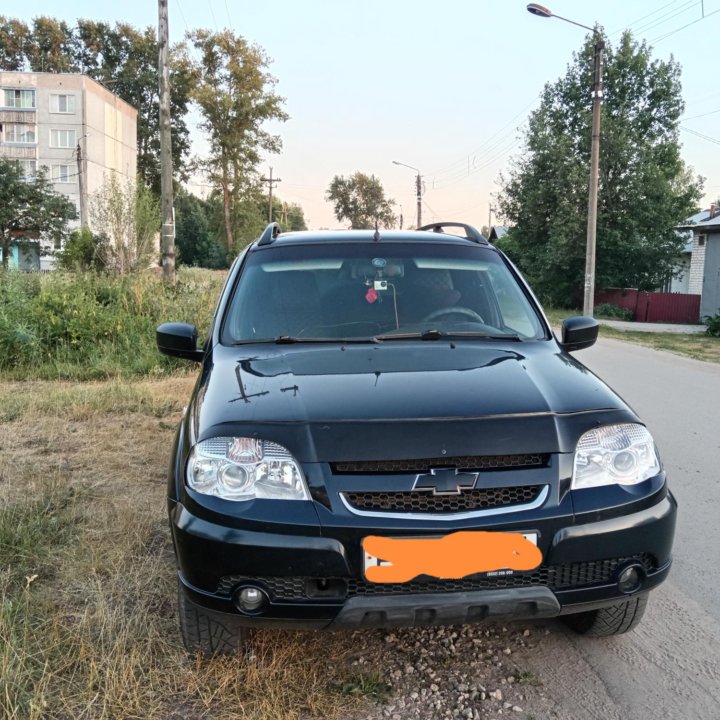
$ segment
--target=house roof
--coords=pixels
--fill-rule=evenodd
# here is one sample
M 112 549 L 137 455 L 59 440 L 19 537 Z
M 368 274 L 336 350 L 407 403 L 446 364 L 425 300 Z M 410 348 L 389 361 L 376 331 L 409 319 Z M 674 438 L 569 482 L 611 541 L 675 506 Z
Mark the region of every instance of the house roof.
M 710 210 L 708 209 L 697 213 L 690 217 L 684 224 L 676 226 L 679 229 L 688 229 L 701 228 L 709 230 L 713 232 L 716 231 L 720 232 L 720 212 L 716 208 L 714 217 L 710 218 Z
M 490 228 L 489 237 L 488 239 L 492 241 L 504 237 L 508 232 L 508 228 L 503 226 L 495 225 Z

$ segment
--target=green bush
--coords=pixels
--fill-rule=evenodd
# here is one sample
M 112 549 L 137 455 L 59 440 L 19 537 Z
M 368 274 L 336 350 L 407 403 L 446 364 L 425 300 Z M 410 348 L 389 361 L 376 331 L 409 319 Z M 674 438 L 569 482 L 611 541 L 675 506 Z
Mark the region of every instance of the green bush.
M 720 311 L 713 316 L 705 316 L 703 319 L 704 324 L 707 326 L 706 329 L 705 334 L 712 337 L 720 337 Z
M 158 324 L 169 320 L 196 323 L 201 334 L 207 332 L 225 273 L 196 269 L 179 269 L 175 287 L 166 286 L 154 271 L 121 277 L 88 272 L 76 274 L 58 272 L 44 275 L 28 274 L 12 271 L 0 273 L 0 369 L 6 377 L 21 378 L 32 377 L 45 378 L 60 377 L 83 379 L 139 374 L 163 374 L 188 364 L 160 355 L 155 346 L 155 329 Z
M 608 303 L 602 303 L 595 306 L 594 311 L 595 317 L 631 321 L 634 319 L 634 315 L 631 310 Z

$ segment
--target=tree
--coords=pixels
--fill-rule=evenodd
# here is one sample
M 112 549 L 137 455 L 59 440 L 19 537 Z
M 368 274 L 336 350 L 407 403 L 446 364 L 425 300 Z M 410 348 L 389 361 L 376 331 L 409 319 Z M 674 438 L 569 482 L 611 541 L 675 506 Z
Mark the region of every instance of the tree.
M 178 254 L 178 263 L 186 265 L 214 268 L 224 267 L 226 261 L 225 252 L 223 248 L 212 234 L 210 217 L 211 207 L 208 202 L 182 189 L 176 195 L 174 204 L 175 214 L 176 247 Z
M 307 226 L 302 208 L 299 204 L 283 202 L 279 197 L 273 195 L 272 212 L 272 219 L 280 224 L 283 231 L 300 231 L 307 230 Z M 263 216 L 266 217 L 268 200 L 268 195 L 263 195 L 260 199 L 258 209 Z
M 352 229 L 363 229 L 374 228 L 381 225 L 388 228 L 395 226 L 396 218 L 392 211 L 394 200 L 386 198 L 382 184 L 374 175 L 369 176 L 361 172 L 357 172 L 349 177 L 335 176 L 332 181 L 326 193 L 326 199 L 334 204 L 334 213 L 339 221 L 346 220 L 350 221 Z
M 683 109 L 678 63 L 653 60 L 647 44 L 635 42 L 627 31 L 615 49 L 607 42 L 604 85 L 597 234 L 596 287 L 656 288 L 669 274 L 683 244 L 672 228 L 691 214 L 700 196 L 701 180 L 692 178 L 680 156 L 678 125 Z M 545 86 L 539 108 L 531 114 L 525 138 L 526 149 L 505 181 L 499 200 L 502 215 L 515 228 L 498 244 L 516 261 L 545 301 L 572 306 L 582 295 L 584 274 L 591 131 L 591 97 L 594 39 L 589 38 L 581 52 L 575 55 L 565 76 Z
M 74 28 L 61 21 L 47 17 L 36 18 L 30 27 L 21 21 L 0 16 L 0 69 L 84 73 L 101 83 L 138 110 L 137 134 L 138 172 L 144 183 L 160 195 L 158 49 L 155 28 L 138 29 L 127 23 L 110 24 L 80 19 Z M 170 54 L 171 77 L 172 150 L 175 175 L 181 179 L 185 179 L 190 144 L 186 118 L 190 101 L 190 90 L 194 82 L 191 69 L 181 45 L 173 48 Z
M 102 261 L 106 268 L 118 274 L 123 274 L 147 267 L 158 254 L 157 241 L 161 223 L 161 214 L 158 200 L 142 182 L 121 182 L 115 173 L 109 173 L 102 187 L 93 195 L 90 205 L 91 225 L 104 241 L 99 245 L 102 255 Z
M 228 253 L 233 253 L 234 243 L 232 215 L 241 203 L 253 200 L 258 188 L 257 168 L 260 162 L 262 152 L 273 153 L 279 152 L 281 145 L 280 138 L 264 130 L 264 123 L 273 120 L 286 120 L 288 116 L 282 109 L 283 99 L 272 90 L 277 81 L 266 71 L 269 60 L 261 49 L 228 30 L 216 33 L 205 30 L 197 30 L 187 35 L 197 54 L 193 64 L 196 81 L 192 96 L 199 106 L 203 117 L 201 127 L 205 130 L 209 146 L 208 158 L 199 163 L 213 183 L 222 190 L 225 237 Z
M 13 238 L 47 238 L 59 244 L 66 234 L 68 222 L 77 216 L 75 205 L 64 196 L 54 191 L 52 183 L 46 179 L 44 170 L 40 170 L 34 179 L 27 180 L 15 161 L 0 157 L 0 196 L 3 200 L 0 204 L 0 238 L 2 246 L 2 264 L 4 269 L 8 269 L 10 249 Z

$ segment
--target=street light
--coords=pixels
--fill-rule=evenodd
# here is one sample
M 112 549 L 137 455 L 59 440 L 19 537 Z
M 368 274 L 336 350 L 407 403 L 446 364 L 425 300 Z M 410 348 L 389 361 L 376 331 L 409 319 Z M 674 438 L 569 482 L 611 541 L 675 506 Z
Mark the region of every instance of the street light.
M 401 162 L 394 160 L 391 162 L 396 165 L 403 166 L 415 171 L 417 173 L 416 178 L 417 215 L 417 228 L 421 228 L 422 204 L 422 179 L 419 169 Z
M 536 3 L 529 3 L 526 8 L 530 13 L 543 18 L 554 17 L 593 32 L 595 39 L 594 58 L 593 105 L 592 140 L 591 147 L 591 163 L 589 189 L 587 235 L 583 314 L 593 316 L 594 304 L 595 270 L 597 215 L 601 108 L 603 91 L 602 80 L 602 70 L 604 42 L 600 34 L 596 29 L 557 15 L 553 13 L 547 8 Z

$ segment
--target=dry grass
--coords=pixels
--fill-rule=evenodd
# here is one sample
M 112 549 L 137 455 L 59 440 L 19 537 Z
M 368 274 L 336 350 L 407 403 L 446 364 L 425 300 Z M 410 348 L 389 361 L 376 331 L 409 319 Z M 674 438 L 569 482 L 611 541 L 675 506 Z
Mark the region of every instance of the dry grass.
M 176 625 L 174 565 L 165 515 L 165 474 L 174 429 L 193 382 L 188 376 L 156 381 L 86 383 L 41 382 L 0 385 L 0 716 L 9 720 L 144 718 L 198 719 L 344 717 L 359 703 L 355 693 L 347 693 L 352 647 L 351 635 L 258 633 L 250 657 L 218 659 L 204 664 L 184 653 Z

